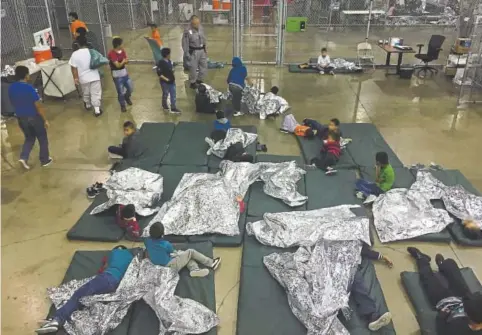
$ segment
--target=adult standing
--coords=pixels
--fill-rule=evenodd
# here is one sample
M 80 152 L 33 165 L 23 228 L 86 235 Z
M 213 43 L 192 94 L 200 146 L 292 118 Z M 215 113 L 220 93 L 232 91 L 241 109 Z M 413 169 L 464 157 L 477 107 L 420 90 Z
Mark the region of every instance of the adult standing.
M 85 36 L 77 36 L 77 42 L 79 46 L 79 50 L 73 52 L 69 62 L 74 80 L 76 84 L 81 86 L 83 95 L 84 107 L 88 110 L 94 107 L 94 114 L 96 117 L 102 114 L 101 106 L 102 90 L 99 70 L 90 68 L 91 57 Z
M 77 36 L 76 37 L 77 29 L 81 27 L 82 27 L 88 30 L 86 25 L 84 21 L 79 20 L 78 14 L 75 12 L 70 12 L 69 15 L 68 15 L 71 22 L 70 26 L 70 30 L 73 38 L 75 40 Z
M 9 88 L 8 94 L 18 120 L 19 125 L 25 137 L 25 139 L 19 161 L 25 169 L 29 170 L 28 159 L 36 140 L 38 140 L 40 148 L 39 158 L 42 166 L 47 166 L 53 161 L 49 154 L 48 141 L 46 128 L 48 128 L 49 124 L 46 118 L 45 111 L 40 103 L 40 99 L 36 91 L 32 85 L 28 84 L 29 78 L 29 69 L 24 66 L 17 66 L 15 69 L 15 75 L 17 82 L 13 83 Z
M 190 25 L 185 29 L 182 40 L 182 45 L 184 56 L 185 68 L 189 68 L 189 77 L 190 87 L 194 89 L 202 82 L 207 70 L 206 40 L 203 29 L 197 16 L 193 15 L 190 21 Z

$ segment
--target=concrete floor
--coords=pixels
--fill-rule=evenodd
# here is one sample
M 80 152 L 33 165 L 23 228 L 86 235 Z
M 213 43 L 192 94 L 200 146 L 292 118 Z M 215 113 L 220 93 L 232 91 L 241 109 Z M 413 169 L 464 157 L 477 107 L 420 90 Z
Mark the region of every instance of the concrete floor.
M 37 159 L 38 148 L 31 154 L 32 171 L 22 171 L 17 161 L 23 138 L 15 120 L 8 120 L 2 130 L 2 236 L 1 240 L 2 264 L 2 335 L 31 334 L 38 320 L 45 316 L 50 304 L 46 297 L 46 288 L 59 284 L 75 250 L 109 249 L 112 244 L 67 241 L 65 235 L 89 204 L 85 194 L 85 188 L 96 181 L 105 181 L 108 176 L 109 163 L 106 153 L 106 146 L 119 142 L 122 135 L 121 125 L 126 120 L 133 120 L 139 125 L 144 121 L 157 122 L 191 120 L 211 121 L 212 117 L 194 115 L 193 92 L 185 87 L 186 74 L 177 71 L 178 106 L 185 112 L 178 117 L 165 114 L 160 108 L 161 90 L 150 65 L 130 65 L 129 70 L 135 86 L 134 104 L 124 115 L 120 112 L 111 78 L 104 79 L 104 115 L 97 119 L 82 109 L 82 102 L 74 97 L 65 102 L 47 99 L 46 105 L 51 127 L 49 131 L 50 149 L 55 161 L 50 167 L 41 168 Z M 298 120 L 308 117 L 324 121 L 336 116 L 343 122 L 372 122 L 378 127 L 387 141 L 405 164 L 435 162 L 445 167 L 460 169 L 475 186 L 482 190 L 481 150 L 482 136 L 482 108 L 458 110 L 452 84 L 442 76 L 425 82 L 418 80 L 402 80 L 392 76 L 387 77 L 381 70 L 361 76 L 340 75 L 332 77 L 309 74 L 290 74 L 287 70 L 264 66 L 250 66 L 249 74 L 261 89 L 267 90 L 274 84 L 281 88 L 280 94 L 288 100 Z M 418 324 L 400 284 L 400 271 L 415 269 L 405 250 L 408 243 L 381 244 L 377 242 L 376 247 L 395 262 L 392 270 L 377 264 L 377 274 L 381 282 L 398 334 L 417 334 Z M 223 264 L 216 274 L 217 308 L 221 320 L 219 335 L 235 335 L 241 248 L 215 248 L 215 254 L 224 258 Z M 235 120 L 234 125 L 251 124 L 258 126 L 261 142 L 266 144 L 270 154 L 300 155 L 300 151 L 294 138 L 278 132 L 281 119 L 261 121 L 253 117 L 246 116 Z M 461 266 L 471 266 L 482 280 L 481 250 L 450 245 L 427 243 L 410 243 L 433 255 L 437 252 L 456 259 Z M 205 81 L 222 91 L 226 88 L 225 80 L 228 73 L 227 69 L 210 70 Z M 209 52 L 217 55 L 230 54 L 230 44 L 212 43 Z M 139 41 L 138 47 L 128 47 L 127 54 L 150 53 L 143 41 Z

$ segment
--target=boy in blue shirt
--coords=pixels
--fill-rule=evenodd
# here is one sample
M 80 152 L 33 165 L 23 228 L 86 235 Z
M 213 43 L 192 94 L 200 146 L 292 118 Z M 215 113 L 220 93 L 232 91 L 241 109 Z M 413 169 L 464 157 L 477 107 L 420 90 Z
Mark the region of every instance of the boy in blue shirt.
M 220 257 L 212 259 L 200 253 L 193 249 L 189 249 L 184 251 L 178 251 L 174 249 L 171 243 L 163 239 L 164 235 L 164 227 L 162 223 L 156 222 L 151 226 L 149 231 L 150 237 L 145 239 L 144 241 L 148 257 L 154 265 L 166 266 L 176 270 L 178 272 L 186 266 L 189 271 L 191 277 L 204 277 L 209 274 L 209 270 L 205 268 L 200 270 L 198 263 L 215 270 L 219 267 L 221 261 Z
M 227 130 L 231 128 L 231 124 L 229 120 L 225 117 L 225 113 L 222 111 L 217 111 L 216 114 L 216 120 L 214 120 L 214 130 L 222 130 L 227 132 Z
M 24 66 L 17 66 L 15 69 L 15 76 L 17 81 L 9 86 L 8 95 L 18 120 L 19 126 L 24 134 L 25 138 L 19 161 L 26 170 L 29 170 L 28 159 L 36 140 L 38 140 L 40 148 L 39 158 L 42 166 L 47 166 L 53 161 L 49 154 L 47 131 L 49 124 L 46 118 L 45 111 L 40 102 L 40 99 L 34 87 L 28 83 L 29 79 L 29 69 Z
M 105 269 L 91 280 L 75 291 L 71 298 L 60 308 L 56 311 L 53 318 L 48 320 L 42 327 L 36 330 L 37 334 L 56 333 L 68 319 L 69 320 L 72 314 L 81 307 L 80 299 L 86 296 L 105 294 L 115 292 L 130 264 L 133 258 L 132 253 L 123 246 L 116 246 L 110 253 Z
M 247 77 L 247 70 L 242 61 L 239 57 L 233 57 L 232 62 L 232 68 L 229 73 L 227 80 L 228 86 L 230 91 L 232 95 L 232 102 L 234 110 L 233 116 L 238 116 L 242 115 L 241 109 L 241 105 L 242 93 L 245 86 L 245 82 Z

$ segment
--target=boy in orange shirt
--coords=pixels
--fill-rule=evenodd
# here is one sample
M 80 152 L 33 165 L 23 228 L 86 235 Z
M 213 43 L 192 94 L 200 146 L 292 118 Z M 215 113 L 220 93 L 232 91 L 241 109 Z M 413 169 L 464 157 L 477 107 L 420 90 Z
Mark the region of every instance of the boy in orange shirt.
M 74 40 L 76 39 L 77 35 L 77 29 L 81 27 L 86 28 L 84 29 L 88 30 L 86 24 L 82 21 L 79 20 L 78 15 L 76 12 L 70 12 L 69 14 L 69 18 L 71 22 L 70 29 Z
M 153 23 L 154 24 L 150 24 L 151 30 L 151 34 L 150 38 L 154 39 L 157 43 L 160 49 L 162 49 L 163 45 L 160 35 L 157 25 Z

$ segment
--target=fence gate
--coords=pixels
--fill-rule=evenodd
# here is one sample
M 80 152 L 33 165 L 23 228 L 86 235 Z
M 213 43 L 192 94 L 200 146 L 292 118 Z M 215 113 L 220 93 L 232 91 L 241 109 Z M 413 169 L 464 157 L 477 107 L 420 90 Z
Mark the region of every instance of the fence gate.
M 281 65 L 283 61 L 282 43 L 284 30 L 284 18 L 286 14 L 285 0 L 235 0 L 234 5 L 235 30 L 233 30 L 234 44 L 233 49 L 234 53 L 242 57 L 244 62 L 254 64 L 276 64 Z

